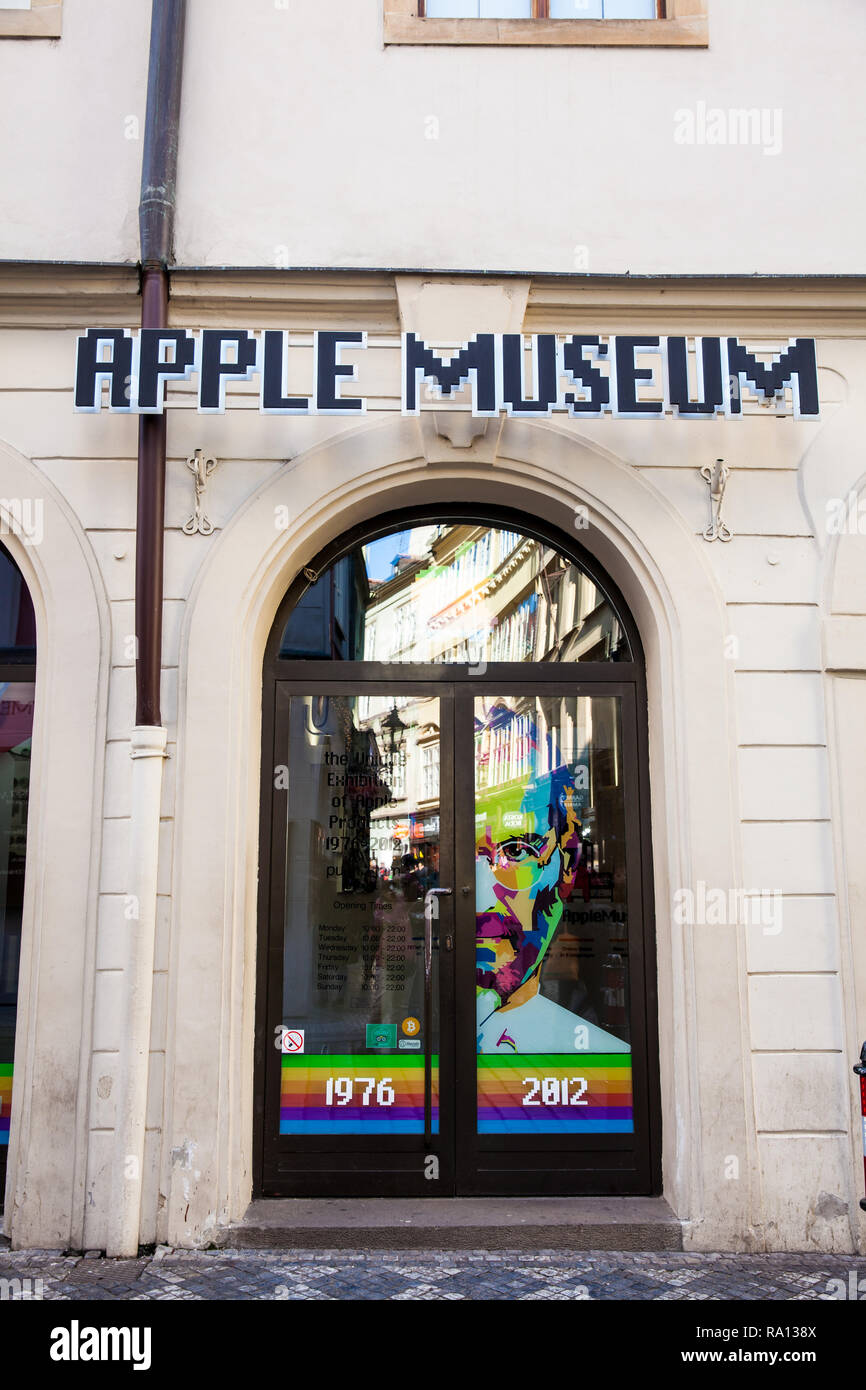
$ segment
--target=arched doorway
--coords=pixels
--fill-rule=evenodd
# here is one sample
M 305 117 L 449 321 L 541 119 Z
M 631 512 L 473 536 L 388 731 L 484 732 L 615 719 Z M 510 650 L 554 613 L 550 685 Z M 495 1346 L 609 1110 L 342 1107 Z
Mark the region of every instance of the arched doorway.
M 263 1196 L 640 1193 L 660 1191 L 660 1139 L 644 666 L 638 631 L 618 591 L 579 544 L 511 512 L 443 507 L 395 514 L 340 538 L 298 576 L 277 613 L 264 661 L 257 1056 L 257 1192 Z
M 0 1203 L 4 1195 L 10 1124 L 25 869 L 31 747 L 35 693 L 36 629 L 33 606 L 24 578 L 6 549 L 0 545 Z

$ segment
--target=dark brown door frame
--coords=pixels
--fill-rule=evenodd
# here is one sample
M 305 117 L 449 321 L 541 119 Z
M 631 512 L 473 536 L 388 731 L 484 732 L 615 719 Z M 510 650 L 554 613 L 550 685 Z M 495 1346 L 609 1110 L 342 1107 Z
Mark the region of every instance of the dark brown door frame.
M 611 679 L 611 663 L 606 681 L 583 681 L 581 665 L 560 668 L 556 683 L 530 680 L 524 665 L 522 679 L 499 680 L 495 673 L 459 687 L 456 700 L 456 825 L 473 823 L 475 802 L 473 741 L 473 701 L 478 695 L 612 697 L 620 699 L 624 784 L 629 982 L 635 1129 L 634 1134 L 581 1136 L 578 1147 L 574 1135 L 498 1136 L 476 1134 L 476 1075 L 458 1076 L 458 1132 L 462 1138 L 457 1159 L 457 1184 L 462 1195 L 579 1194 L 649 1194 L 659 1187 L 652 1160 L 656 1127 L 653 1111 L 648 1027 L 649 995 L 644 926 L 645 914 L 640 802 L 637 702 L 634 684 Z M 475 1023 L 473 982 L 475 965 L 474 891 L 463 896 L 460 887 L 474 884 L 474 846 L 457 839 L 456 854 L 457 882 L 457 1057 L 474 1050 Z
M 454 719 L 454 708 L 476 693 L 538 693 L 547 685 L 585 695 L 623 693 L 623 739 L 628 750 L 629 784 L 637 798 L 626 797 L 627 843 L 637 846 L 628 869 L 630 945 L 636 940 L 642 957 L 640 971 L 632 964 L 629 977 L 633 1001 L 641 993 L 643 1008 L 632 1012 L 635 1093 L 643 1082 L 642 1124 L 646 1138 L 646 1157 L 630 1175 L 603 1168 L 578 1168 L 579 1184 L 564 1183 L 564 1191 L 661 1193 L 661 1112 L 658 1030 L 658 1002 L 651 830 L 647 695 L 644 660 L 638 629 L 620 592 L 593 557 L 573 536 L 503 507 L 454 505 L 403 509 L 355 527 L 327 546 L 292 582 L 278 610 L 266 648 L 263 666 L 260 853 L 259 862 L 259 948 L 257 955 L 253 1165 L 254 1196 L 277 1195 L 273 1178 L 266 1173 L 266 1155 L 273 1139 L 267 1132 L 266 1085 L 274 1039 L 269 1029 L 273 922 L 273 869 L 278 843 L 274 774 L 277 725 L 277 684 L 313 693 L 375 691 L 377 686 L 392 694 L 396 685 L 440 697 Z M 555 549 L 578 563 L 614 606 L 631 645 L 632 661 L 561 664 L 504 663 L 489 666 L 482 681 L 466 666 L 279 660 L 279 644 L 287 618 L 303 593 L 331 563 L 358 545 L 427 520 L 506 526 Z M 465 974 L 469 943 L 461 885 L 475 880 L 465 859 L 465 847 L 457 844 L 450 885 L 443 871 L 440 882 L 458 890 L 452 900 L 443 900 L 442 932 L 452 911 L 457 913 L 455 964 L 458 979 Z M 491 1167 L 484 1191 L 535 1190 L 538 1168 L 527 1167 L 528 1177 L 503 1176 L 501 1186 Z M 338 1173 L 335 1186 L 322 1170 L 291 1186 L 297 1195 L 343 1191 Z M 465 1075 L 454 1078 L 464 1127 L 467 1113 L 466 1089 L 475 1083 Z M 454 1022 L 459 1031 L 456 1041 L 465 1047 L 469 1028 L 464 1002 Z M 441 1182 L 423 1182 L 419 1195 L 447 1195 Z M 474 1151 L 479 1157 L 492 1154 L 484 1136 L 475 1136 L 473 1112 Z M 456 815 L 468 792 L 458 783 L 451 802 Z M 311 1153 L 327 1154 L 328 1139 L 309 1141 Z M 446 1072 L 440 1076 L 440 1096 L 447 1095 L 447 1047 L 442 1047 Z M 455 766 L 472 766 L 464 748 L 456 750 Z M 556 1148 L 530 1139 L 535 1151 L 552 1155 Z M 631 893 L 643 918 L 633 935 L 631 927 L 637 920 Z M 440 1104 L 440 1124 L 447 1123 L 446 1106 Z M 465 1156 L 461 1152 L 462 1172 L 466 1191 Z M 589 1146 L 587 1152 L 604 1152 L 604 1146 Z M 377 1190 L 390 1191 L 385 1180 Z M 442 791 L 448 784 L 440 772 Z M 646 1041 L 641 1055 L 639 1037 Z
M 258 1019 L 256 1107 L 260 1114 L 259 1151 L 261 1156 L 259 1196 L 311 1195 L 394 1195 L 396 1185 L 402 1195 L 437 1196 L 454 1191 L 454 1108 L 441 1100 L 454 1094 L 454 953 L 439 949 L 443 937 L 454 935 L 453 898 L 441 898 L 434 939 L 439 1031 L 439 1128 L 427 1142 L 424 1135 L 355 1135 L 342 1137 L 338 1145 L 328 1135 L 280 1137 L 275 1129 L 279 1110 L 280 1073 L 274 1062 L 274 1021 L 282 1018 L 283 920 L 286 880 L 286 792 L 276 787 L 273 769 L 279 758 L 270 756 L 268 797 L 270 830 L 269 846 L 260 877 L 260 906 L 267 924 L 267 948 L 259 953 L 259 997 L 267 1002 Z M 453 696 L 445 685 L 434 690 L 439 702 L 440 748 L 440 882 L 451 885 L 454 877 L 453 768 L 454 727 Z M 332 680 L 277 681 L 274 689 L 271 749 L 287 749 L 291 697 L 311 695 L 354 697 L 360 692 L 356 680 L 334 680 L 335 663 L 326 664 Z M 362 686 L 364 695 L 430 695 L 429 685 L 411 681 L 398 685 L 372 680 Z M 427 1176 L 427 1158 L 438 1159 L 438 1177 Z

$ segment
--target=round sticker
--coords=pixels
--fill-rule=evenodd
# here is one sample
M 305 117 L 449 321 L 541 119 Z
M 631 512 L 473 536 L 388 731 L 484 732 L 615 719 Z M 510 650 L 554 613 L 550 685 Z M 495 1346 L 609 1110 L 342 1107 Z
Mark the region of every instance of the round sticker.
M 408 1017 L 402 1021 L 401 1029 L 404 1034 L 408 1036 L 416 1036 L 420 1031 L 420 1023 L 415 1017 Z

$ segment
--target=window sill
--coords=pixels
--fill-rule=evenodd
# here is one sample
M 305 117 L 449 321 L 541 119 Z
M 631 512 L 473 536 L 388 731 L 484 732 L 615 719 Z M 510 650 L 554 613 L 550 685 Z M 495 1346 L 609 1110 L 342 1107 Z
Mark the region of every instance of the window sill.
M 386 10 L 384 17 L 384 41 L 386 45 L 415 44 L 506 46 L 613 46 L 708 47 L 708 24 L 705 15 L 667 19 L 625 20 L 466 19 L 424 18 Z
M 59 38 L 61 34 L 62 12 L 62 0 L 32 0 L 31 10 L 0 10 L 0 38 Z

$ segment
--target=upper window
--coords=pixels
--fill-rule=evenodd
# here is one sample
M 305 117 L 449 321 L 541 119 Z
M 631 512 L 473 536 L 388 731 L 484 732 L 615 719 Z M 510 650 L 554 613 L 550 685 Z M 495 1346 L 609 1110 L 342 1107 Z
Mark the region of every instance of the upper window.
M 707 46 L 707 0 L 384 0 L 384 35 L 386 43 L 565 45 L 608 45 Z
M 392 664 L 415 663 L 484 665 L 488 663 L 632 661 L 633 657 L 625 629 L 610 599 L 576 561 L 524 534 L 480 523 L 422 524 L 357 547 L 327 566 L 297 602 L 284 628 L 279 649 L 280 659 L 364 660 Z M 351 611 L 340 621 L 334 595 L 342 589 L 351 594 Z
M 501 0 L 425 0 L 419 0 L 418 16 L 432 18 L 495 18 L 616 19 L 653 19 L 665 17 L 663 0 L 545 0 Z
M 62 0 L 0 0 L 0 37 L 27 38 L 33 37 L 54 38 L 61 36 L 61 22 Z

